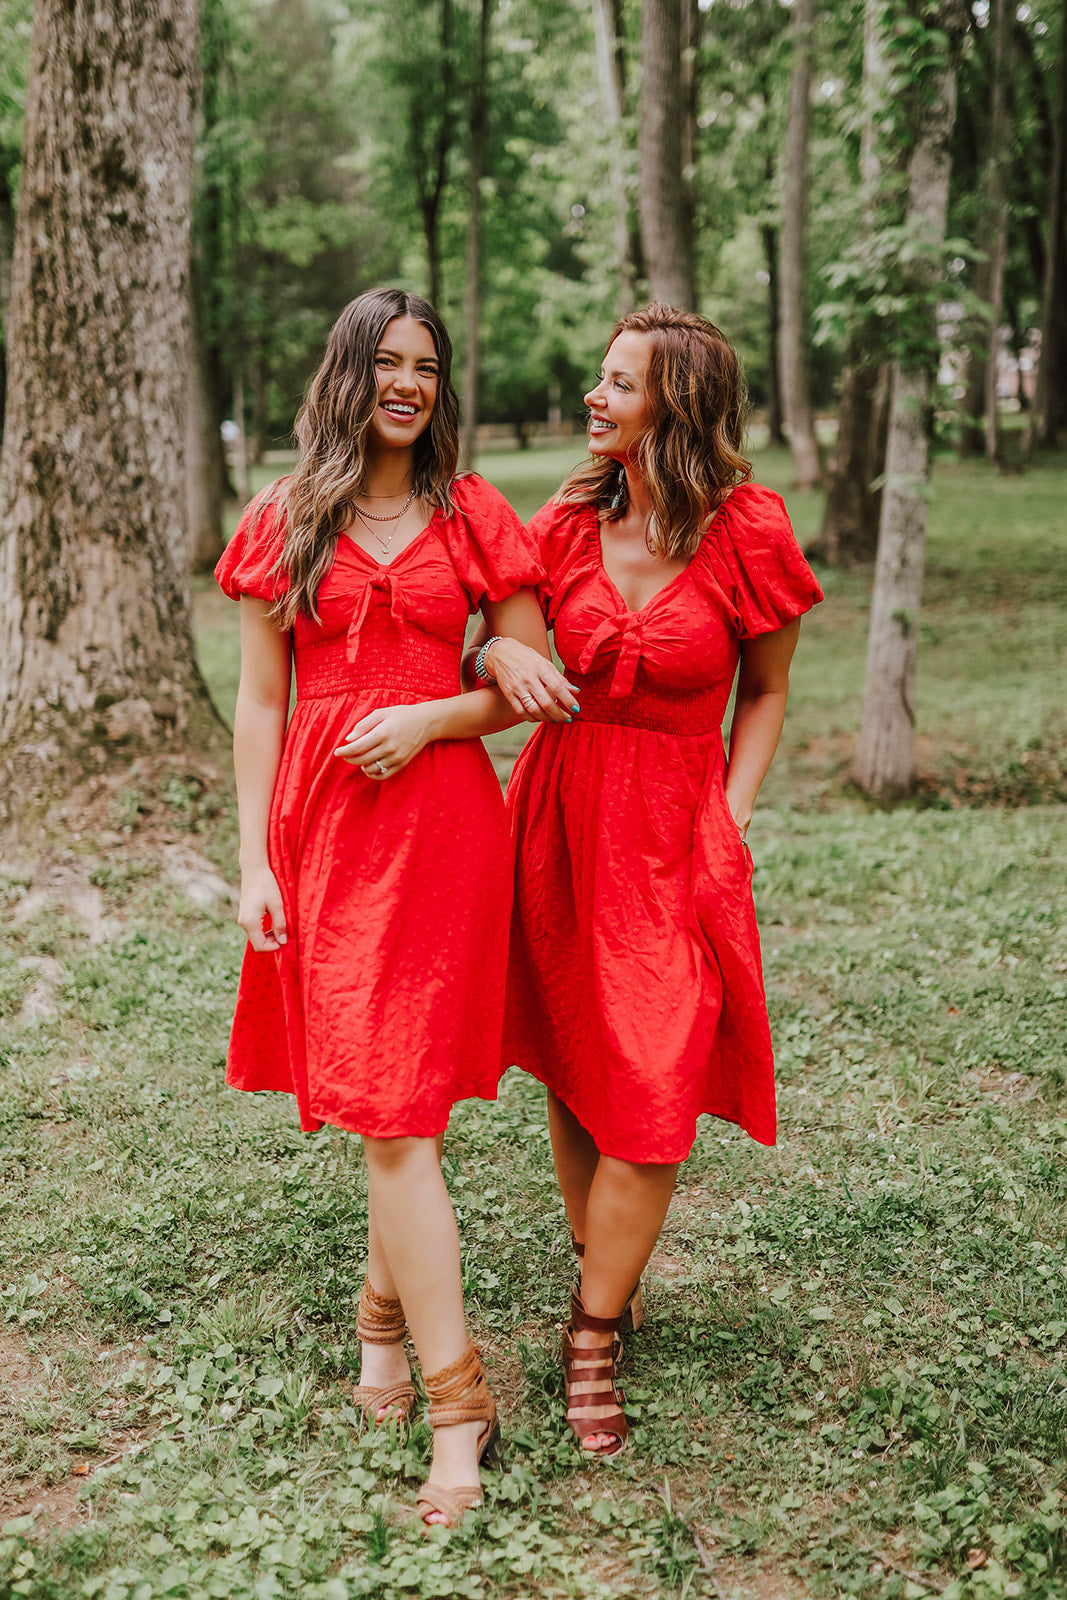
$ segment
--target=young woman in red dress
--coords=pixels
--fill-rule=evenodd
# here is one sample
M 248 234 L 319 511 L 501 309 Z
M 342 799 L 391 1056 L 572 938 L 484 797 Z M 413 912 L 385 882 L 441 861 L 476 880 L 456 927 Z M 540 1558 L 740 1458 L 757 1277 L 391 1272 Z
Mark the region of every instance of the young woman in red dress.
M 616 1379 L 623 1315 L 640 1315 L 639 1284 L 703 1112 L 737 1123 L 766 1145 L 775 1141 L 773 1066 L 746 838 L 757 794 L 779 740 L 800 616 L 822 597 L 777 495 L 754 483 L 741 450 L 745 392 L 736 355 L 720 331 L 701 317 L 655 304 L 622 319 L 611 338 L 599 383 L 587 395 L 590 457 L 531 522 L 547 573 L 537 590 L 568 678 L 577 686 L 582 711 L 568 727 L 536 730 L 516 764 L 507 798 L 518 849 L 505 1055 L 546 1083 L 556 1167 L 582 1269 L 564 1342 L 569 1424 L 586 1452 L 618 1455 L 628 1436 Z M 483 663 L 507 692 L 535 668 L 530 652 L 514 640 L 493 642 Z M 727 760 L 720 730 L 735 677 L 737 689 Z
M 535 548 L 504 498 L 476 476 L 455 477 L 459 433 L 448 335 L 429 303 L 397 290 L 375 290 L 354 300 L 339 317 L 297 423 L 300 458 L 294 473 L 253 502 L 216 569 L 223 590 L 241 603 L 242 674 L 235 716 L 235 760 L 241 831 L 240 924 L 248 935 L 226 1077 L 238 1089 L 293 1092 L 305 1130 L 328 1123 L 363 1135 L 368 1174 L 370 1251 L 356 1329 L 363 1344 L 359 1402 L 376 1421 L 405 1416 L 415 1398 L 403 1345 L 406 1322 L 421 1362 L 434 1430 L 433 1470 L 416 1506 L 424 1521 L 451 1524 L 480 1499 L 477 1467 L 496 1428 L 495 1408 L 463 1318 L 458 1231 L 439 1165 L 443 1133 L 456 1100 L 497 1096 L 513 854 L 499 784 L 478 736 L 531 716 L 563 721 L 575 697 L 547 659 L 547 637 L 532 587 L 542 574 Z M 459 670 L 467 618 L 480 607 L 491 628 L 524 639 L 540 666 L 525 672 L 521 702 L 513 709 L 495 688 L 461 694 Z M 286 726 L 294 667 L 297 703 Z

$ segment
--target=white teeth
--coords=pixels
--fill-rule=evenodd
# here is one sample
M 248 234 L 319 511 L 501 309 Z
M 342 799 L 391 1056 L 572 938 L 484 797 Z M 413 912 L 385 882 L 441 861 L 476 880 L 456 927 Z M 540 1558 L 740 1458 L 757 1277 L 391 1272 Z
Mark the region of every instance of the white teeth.
M 398 415 L 405 416 L 414 416 L 417 408 L 397 403 L 384 403 L 383 408 Z

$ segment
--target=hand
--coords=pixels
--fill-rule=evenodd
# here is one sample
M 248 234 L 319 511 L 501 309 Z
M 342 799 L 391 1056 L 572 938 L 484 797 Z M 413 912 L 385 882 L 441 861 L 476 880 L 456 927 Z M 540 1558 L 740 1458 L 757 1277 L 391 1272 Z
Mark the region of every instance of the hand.
M 361 719 L 345 737 L 345 742 L 333 753 L 351 764 L 359 766 L 367 777 L 375 781 L 382 781 L 400 772 L 431 739 L 430 719 L 424 705 L 381 707 Z
M 730 797 L 727 793 L 726 800 L 729 811 L 739 834 L 742 844 L 747 845 L 747 834 L 752 818 L 752 810 L 751 806 L 743 808 L 731 801 Z
M 577 693 L 552 663 L 537 652 L 513 639 L 499 638 L 487 649 L 485 665 L 513 710 L 525 720 L 540 722 L 566 722 L 578 713 Z
M 250 872 L 242 871 L 240 900 L 237 921 L 245 932 L 254 950 L 258 952 L 276 951 L 287 943 L 287 932 L 281 894 L 273 873 L 267 865 Z

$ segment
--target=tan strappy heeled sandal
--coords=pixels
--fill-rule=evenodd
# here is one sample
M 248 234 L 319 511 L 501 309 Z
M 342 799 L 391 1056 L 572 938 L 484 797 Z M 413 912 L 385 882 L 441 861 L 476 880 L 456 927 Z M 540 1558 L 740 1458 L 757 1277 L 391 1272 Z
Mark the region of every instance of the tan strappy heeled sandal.
M 619 1329 L 624 1332 L 639 1332 L 644 1323 L 643 1307 L 643 1282 L 639 1279 L 624 1308 Z M 572 1231 L 572 1245 L 579 1262 L 579 1277 L 578 1292 L 581 1293 L 581 1267 L 585 1253 L 585 1244 L 578 1241 Z
M 586 1311 L 577 1290 L 572 1292 L 571 1320 L 564 1332 L 562 1347 L 568 1424 L 584 1457 L 596 1459 L 613 1459 L 624 1451 L 628 1436 L 628 1422 L 623 1412 L 624 1396 L 617 1383 L 617 1369 L 621 1346 L 620 1331 L 622 1315 L 615 1318 L 596 1318 Z M 589 1348 L 574 1345 L 574 1334 L 587 1331 L 610 1335 L 610 1344 Z M 586 1450 L 583 1441 L 594 1434 L 612 1434 L 615 1442 L 610 1446 L 595 1450 Z M 599 1418 L 581 1414 L 614 1403 L 615 1410 Z
M 361 1289 L 355 1332 L 362 1343 L 386 1345 L 403 1343 L 406 1332 L 406 1321 L 401 1302 L 379 1295 L 366 1278 Z M 359 1384 L 353 1391 L 353 1398 L 360 1407 L 367 1421 L 380 1426 L 391 1421 L 406 1422 L 417 1395 L 414 1386 L 409 1379 L 382 1386 Z M 384 1409 L 388 1413 L 379 1423 L 378 1414 Z
M 431 1376 L 424 1375 L 424 1385 L 429 1402 L 429 1420 L 434 1429 L 479 1421 L 482 1425 L 477 1442 L 477 1457 L 480 1465 L 500 1436 L 495 1402 L 489 1390 L 477 1348 L 471 1343 L 465 1354 L 454 1363 Z M 439 1512 L 445 1520 L 441 1525 L 451 1528 L 458 1524 L 468 1510 L 479 1508 L 482 1503 L 482 1485 L 448 1487 L 428 1481 L 418 1493 L 415 1510 L 427 1530 L 431 1525 L 425 1520 L 428 1513 Z

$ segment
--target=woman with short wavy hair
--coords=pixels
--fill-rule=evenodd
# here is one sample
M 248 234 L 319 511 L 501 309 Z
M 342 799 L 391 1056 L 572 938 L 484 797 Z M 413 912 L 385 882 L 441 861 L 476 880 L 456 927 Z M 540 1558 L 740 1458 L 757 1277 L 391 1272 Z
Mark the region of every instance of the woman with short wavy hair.
M 568 727 L 534 733 L 516 765 L 507 796 L 518 853 L 504 1060 L 516 1062 L 547 1084 L 553 1152 L 581 1269 L 563 1345 L 569 1425 L 586 1453 L 619 1454 L 628 1434 L 616 1380 L 624 1316 L 640 1321 L 640 1283 L 702 1112 L 739 1124 L 761 1143 L 775 1142 L 773 1066 L 745 839 L 756 797 L 780 736 L 800 615 L 821 598 L 778 496 L 754 483 L 741 450 L 746 398 L 737 356 L 721 332 L 704 318 L 655 303 L 622 319 L 612 336 L 598 381 L 587 395 L 589 456 L 531 522 L 546 572 L 537 594 L 582 711 Z M 485 664 L 505 691 L 528 664 L 524 647 L 504 638 L 491 644 Z M 720 729 L 736 676 L 737 692 L 727 760 Z
M 296 425 L 301 457 L 294 472 L 252 503 L 216 569 L 224 591 L 241 603 L 242 672 L 235 717 L 235 755 L 241 838 L 240 924 L 249 935 L 229 1051 L 227 1082 L 243 1090 L 276 1089 L 295 1093 L 305 1130 L 328 1124 L 362 1135 L 368 1169 L 369 1251 L 357 1322 L 363 1361 L 357 1398 L 371 1422 L 405 1417 L 416 1397 L 402 1344 L 408 1327 L 422 1366 L 434 1432 L 433 1470 L 417 1501 L 423 1520 L 451 1525 L 480 1500 L 478 1465 L 496 1431 L 495 1408 L 463 1317 L 458 1231 L 439 1165 L 443 1135 L 456 1100 L 496 1098 L 513 859 L 498 780 L 478 736 L 531 716 L 563 721 L 575 697 L 549 662 L 543 621 L 531 589 L 542 573 L 536 551 L 505 499 L 477 476 L 457 476 L 458 430 L 449 338 L 433 308 L 417 296 L 384 289 L 362 294 L 341 313 Z M 460 694 L 459 669 L 468 615 L 480 608 L 492 628 L 526 639 L 534 663 L 513 708 L 495 688 Z M 286 725 L 294 667 L 297 703 Z

